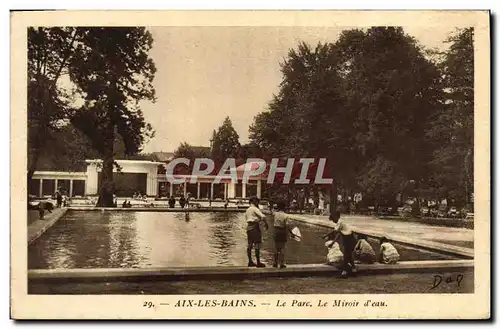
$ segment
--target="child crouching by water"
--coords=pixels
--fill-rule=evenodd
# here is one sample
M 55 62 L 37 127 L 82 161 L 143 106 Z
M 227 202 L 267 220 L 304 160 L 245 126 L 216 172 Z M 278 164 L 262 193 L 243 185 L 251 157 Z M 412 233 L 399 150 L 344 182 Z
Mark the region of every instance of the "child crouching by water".
M 357 261 L 361 263 L 370 264 L 374 263 L 376 260 L 376 255 L 374 250 L 367 240 L 367 236 L 363 234 L 359 234 L 357 243 L 354 249 L 354 256 L 355 262 Z
M 325 245 L 328 249 L 327 260 L 327 265 L 328 265 L 340 268 L 342 266 L 344 257 L 339 245 L 338 242 L 332 240 L 328 240 L 325 244 Z
M 380 249 L 379 262 L 381 263 L 390 264 L 394 264 L 398 262 L 400 257 L 399 253 L 398 252 L 394 246 L 390 243 L 386 237 L 381 237 L 380 242 Z

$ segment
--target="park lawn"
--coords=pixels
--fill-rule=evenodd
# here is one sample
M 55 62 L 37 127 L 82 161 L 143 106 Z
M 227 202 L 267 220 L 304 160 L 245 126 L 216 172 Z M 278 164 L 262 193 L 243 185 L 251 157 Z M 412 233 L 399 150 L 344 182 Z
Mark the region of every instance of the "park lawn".
M 130 283 L 120 282 L 73 284 L 74 283 L 61 284 L 37 283 L 28 285 L 28 293 L 34 294 L 168 294 L 266 294 L 388 294 L 411 293 L 474 293 L 474 272 L 470 270 L 462 273 L 440 273 L 376 275 L 358 276 L 344 279 L 337 277 L 281 278 L 272 278 L 237 280 L 178 281 L 174 282 L 152 282 Z M 444 276 L 440 285 L 432 289 L 438 274 Z M 456 280 L 459 274 L 464 275 L 459 285 Z M 451 283 L 445 283 L 447 276 L 453 279 Z

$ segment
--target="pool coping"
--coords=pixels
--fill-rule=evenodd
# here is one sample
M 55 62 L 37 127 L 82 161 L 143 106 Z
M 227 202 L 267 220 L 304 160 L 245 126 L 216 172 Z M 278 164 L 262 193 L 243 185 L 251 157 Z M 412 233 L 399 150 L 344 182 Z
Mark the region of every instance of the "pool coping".
M 431 251 L 440 253 L 460 258 L 474 259 L 474 249 L 466 248 L 433 241 L 419 239 L 419 240 L 406 237 L 399 235 L 385 233 L 381 234 L 381 232 L 376 230 L 362 229 L 355 227 L 355 232 L 367 235 L 368 237 L 377 238 L 384 236 L 393 241 L 399 244 L 407 246 L 425 249 Z M 333 229 L 333 224 L 329 222 L 308 218 L 295 214 L 291 214 L 276 212 L 275 214 L 287 215 L 286 216 L 291 219 L 313 225 L 315 225 Z
M 255 268 L 231 266 L 205 267 L 149 268 L 102 268 L 80 269 L 34 269 L 28 270 L 28 279 L 31 284 L 39 282 L 44 284 L 55 283 L 102 282 L 122 282 L 161 281 L 239 279 L 275 277 L 300 277 L 323 276 L 339 276 L 340 272 L 337 268 L 323 264 L 301 264 L 299 265 L 288 265 L 287 268 L 279 269 L 270 267 L 262 268 Z M 449 260 L 439 261 L 433 260 L 431 261 L 403 261 L 396 264 L 359 264 L 357 275 L 372 275 L 406 273 L 432 273 L 437 274 L 445 272 L 451 272 L 469 270 L 474 270 L 474 260 Z
M 43 220 L 38 219 L 34 222 L 28 225 L 27 233 L 28 237 L 28 245 L 32 243 L 51 227 L 60 219 L 61 219 L 68 210 L 68 208 L 56 208 L 53 212 L 45 215 Z

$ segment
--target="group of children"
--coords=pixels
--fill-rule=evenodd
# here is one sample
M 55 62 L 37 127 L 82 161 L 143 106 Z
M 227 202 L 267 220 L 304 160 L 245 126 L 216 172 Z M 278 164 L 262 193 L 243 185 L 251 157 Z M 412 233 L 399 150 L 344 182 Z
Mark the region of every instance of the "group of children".
M 356 237 L 350 226 L 340 219 L 340 211 L 335 211 L 330 218 L 335 224 L 334 230 L 323 237 L 327 240 L 325 245 L 328 249 L 327 264 L 338 267 L 342 270 L 341 276 L 346 277 L 351 273 L 356 272 L 356 263 L 360 263 L 373 264 L 377 259 L 379 263 L 389 264 L 396 264 L 399 260 L 400 256 L 396 248 L 390 243 L 386 237 L 381 237 L 379 255 L 378 259 L 373 248 L 368 241 L 366 235 L 360 234 Z M 338 242 L 339 238 L 343 248 L 343 253 Z
M 337 211 L 331 214 L 330 218 L 335 224 L 333 231 L 323 236 L 326 241 L 325 245 L 328 249 L 327 260 L 327 264 L 341 268 L 341 277 L 346 277 L 351 273 L 356 272 L 356 263 L 364 263 L 371 264 L 376 261 L 376 254 L 373 248 L 368 241 L 366 235 L 360 234 L 356 236 L 350 226 L 340 219 L 340 212 Z M 260 249 L 261 239 L 260 222 L 264 222 L 265 227 L 268 228 L 268 223 L 264 220 L 265 216 L 258 207 L 258 198 L 253 197 L 250 201 L 250 206 L 246 212 L 248 244 L 247 249 L 248 267 L 266 267 L 260 260 Z M 274 217 L 274 243 L 275 247 L 273 267 L 286 268 L 285 262 L 284 251 L 288 235 L 300 241 L 300 232 L 293 232 L 288 225 L 286 215 L 277 212 Z M 384 236 L 380 240 L 380 248 L 378 262 L 388 264 L 396 264 L 399 260 L 399 254 L 395 247 Z M 252 261 L 252 249 L 255 249 L 256 263 Z M 342 251 L 339 244 L 343 245 Z M 340 244 L 337 242 L 340 238 Z

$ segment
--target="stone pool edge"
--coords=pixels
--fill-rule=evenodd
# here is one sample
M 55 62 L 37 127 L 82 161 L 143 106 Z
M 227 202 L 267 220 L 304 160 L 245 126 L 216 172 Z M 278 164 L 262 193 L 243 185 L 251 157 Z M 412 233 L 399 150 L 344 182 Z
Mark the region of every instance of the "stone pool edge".
M 459 258 L 474 259 L 474 251 L 473 249 L 450 245 L 442 243 L 436 242 L 412 239 L 398 235 L 386 234 L 382 234 L 389 239 L 399 244 L 417 248 L 420 248 L 431 251 L 441 253 Z M 329 228 L 333 228 L 333 224 L 329 222 L 308 218 L 306 218 L 296 214 L 289 214 L 276 212 L 275 214 L 285 215 L 290 219 L 309 224 Z M 367 235 L 368 237 L 379 238 L 383 235 L 377 231 L 365 229 L 359 229 L 358 227 L 354 227 L 355 232 Z
M 42 235 L 45 232 L 54 225 L 57 221 L 63 217 L 65 213 L 70 209 L 67 208 L 57 208 L 53 212 L 46 215 L 44 220 L 40 220 L 38 219 L 34 222 L 28 225 L 28 245 L 29 245 Z
M 124 282 L 163 281 L 239 279 L 252 278 L 283 277 L 339 276 L 340 271 L 334 267 L 322 264 L 302 264 L 298 265 L 290 265 L 282 270 L 270 267 L 264 268 L 255 268 L 228 266 L 212 267 L 151 268 L 102 268 L 80 269 L 36 269 L 28 270 L 28 279 L 30 283 L 42 282 L 47 284 L 52 283 L 89 282 Z M 434 261 L 406 261 L 391 265 L 385 264 L 359 264 L 357 275 L 367 275 L 409 273 L 434 273 L 472 270 L 474 266 L 474 260 L 454 260 Z

